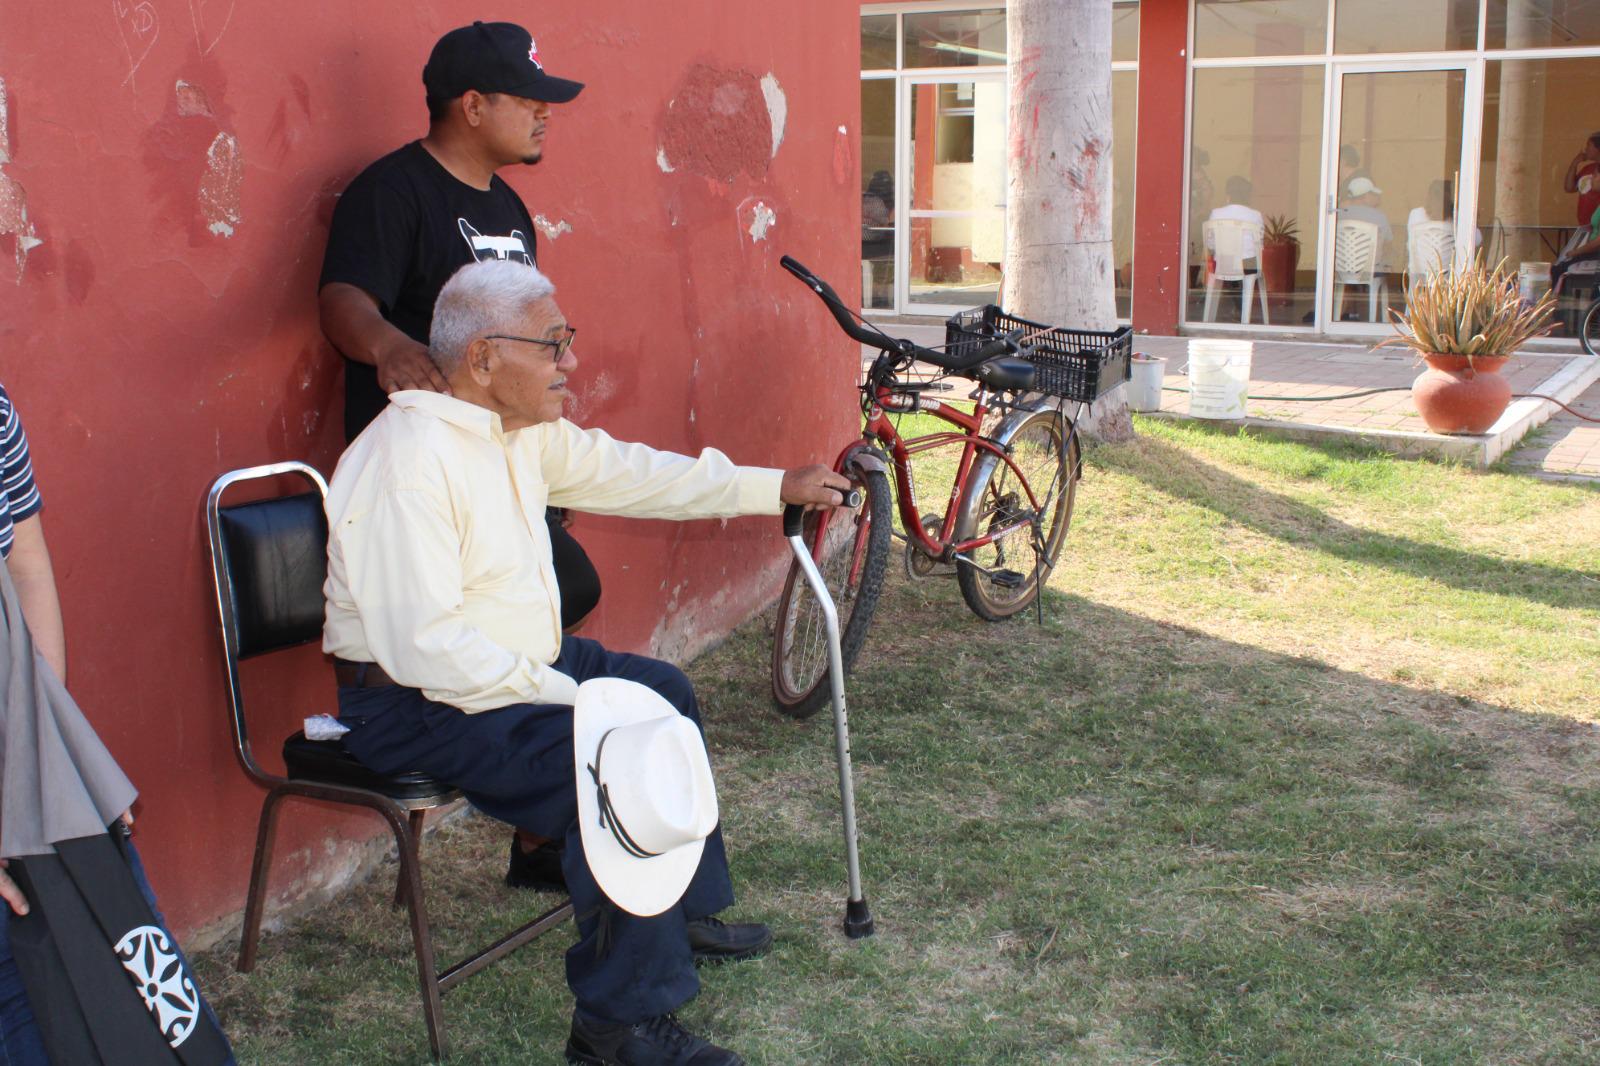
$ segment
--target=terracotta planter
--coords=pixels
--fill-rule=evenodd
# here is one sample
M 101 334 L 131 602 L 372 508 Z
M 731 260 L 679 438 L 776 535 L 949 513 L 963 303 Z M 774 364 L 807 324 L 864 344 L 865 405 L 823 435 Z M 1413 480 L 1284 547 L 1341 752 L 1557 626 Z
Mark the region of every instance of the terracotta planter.
M 1299 248 L 1298 242 L 1272 242 L 1261 245 L 1261 272 L 1269 294 L 1274 297 L 1290 297 L 1294 290 Z
M 1512 394 L 1511 386 L 1499 373 L 1509 356 L 1478 356 L 1471 359 L 1461 355 L 1427 354 L 1423 356 L 1429 367 L 1413 383 L 1412 392 L 1414 403 L 1429 429 L 1436 433 L 1481 434 L 1493 426 L 1510 402 Z

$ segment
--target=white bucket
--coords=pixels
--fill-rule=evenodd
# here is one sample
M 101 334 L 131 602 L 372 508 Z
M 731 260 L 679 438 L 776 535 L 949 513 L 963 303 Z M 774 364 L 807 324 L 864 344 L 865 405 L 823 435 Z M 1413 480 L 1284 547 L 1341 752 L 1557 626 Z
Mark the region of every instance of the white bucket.
M 1246 417 L 1246 404 L 1253 345 L 1249 340 L 1190 340 L 1188 348 L 1189 414 L 1194 418 L 1239 420 Z
M 1522 302 L 1529 304 L 1537 302 L 1551 287 L 1551 263 L 1544 261 L 1521 262 L 1518 273 L 1519 283 L 1519 295 Z
M 1131 376 L 1127 389 L 1127 397 L 1130 408 L 1138 412 L 1160 411 L 1161 395 L 1166 365 L 1166 359 L 1135 353 L 1131 360 Z

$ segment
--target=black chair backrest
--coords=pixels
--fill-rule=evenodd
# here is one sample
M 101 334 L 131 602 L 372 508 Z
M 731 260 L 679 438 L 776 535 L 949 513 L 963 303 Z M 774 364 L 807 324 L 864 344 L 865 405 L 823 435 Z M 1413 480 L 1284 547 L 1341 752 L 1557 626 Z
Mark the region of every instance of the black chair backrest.
M 224 571 L 232 592 L 233 621 L 237 632 L 236 655 L 241 659 L 307 643 L 321 638 L 324 618 L 323 584 L 326 574 L 327 523 L 321 493 L 311 492 L 219 508 L 217 515 Z

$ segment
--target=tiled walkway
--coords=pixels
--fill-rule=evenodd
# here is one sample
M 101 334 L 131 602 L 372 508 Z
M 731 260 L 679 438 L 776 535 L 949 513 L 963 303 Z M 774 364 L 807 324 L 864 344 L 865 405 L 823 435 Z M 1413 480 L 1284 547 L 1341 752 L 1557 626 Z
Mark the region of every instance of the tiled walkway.
M 1388 348 L 1373 350 L 1361 346 L 1265 341 L 1253 345 L 1248 410 L 1250 418 L 1363 430 L 1427 433 L 1427 428 L 1416 411 L 1408 388 L 1422 369 L 1416 356 L 1406 350 Z M 1524 354 L 1516 357 L 1501 370 L 1516 394 L 1534 392 L 1572 359 L 1569 355 Z M 1167 359 L 1165 387 L 1187 388 L 1187 338 L 1136 337 L 1134 350 Z M 1189 400 L 1187 392 L 1165 391 L 1161 411 L 1186 416 Z M 1360 397 L 1313 402 L 1261 399 L 1256 397 L 1301 397 L 1336 396 L 1382 388 L 1399 390 Z
M 1507 462 L 1513 468 L 1553 479 L 1587 481 L 1600 486 L 1600 423 L 1587 422 L 1561 410 L 1530 436 L 1528 443 L 1513 453 Z M 1567 405 L 1574 410 L 1592 418 L 1600 418 L 1600 383 L 1591 386 L 1576 400 Z

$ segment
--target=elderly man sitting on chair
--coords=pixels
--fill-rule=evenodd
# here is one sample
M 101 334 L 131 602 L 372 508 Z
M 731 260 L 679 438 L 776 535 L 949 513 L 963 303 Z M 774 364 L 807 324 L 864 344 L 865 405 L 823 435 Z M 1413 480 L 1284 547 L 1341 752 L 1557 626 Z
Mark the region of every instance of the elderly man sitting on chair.
M 773 939 L 766 926 L 725 924 L 711 916 L 732 904 L 732 892 L 720 832 L 712 831 L 682 899 L 649 918 L 621 909 L 596 883 L 579 833 L 572 708 L 582 681 L 616 677 L 647 685 L 698 725 L 695 697 L 683 672 L 665 662 L 608 651 L 595 641 L 563 636 L 545 516 L 546 504 L 593 512 L 680 519 L 779 513 L 785 503 L 836 507 L 850 483 L 824 466 L 777 470 L 736 466 L 713 448 L 693 458 L 626 443 L 562 419 L 568 377 L 577 367 L 572 330 L 553 299 L 553 286 L 535 267 L 490 260 L 466 265 L 443 286 L 435 307 L 429 348 L 451 392 L 400 391 L 341 458 L 328 491 L 329 568 L 324 649 L 338 660 L 340 708 L 348 751 L 378 773 L 419 770 L 459 788 L 479 810 L 530 833 L 566 842 L 562 867 L 575 909 L 580 940 L 567 954 L 567 979 L 577 1001 L 566 1055 L 570 1062 L 718 1066 L 743 1060 L 683 1030 L 671 1013 L 697 993 L 696 960 L 746 958 L 764 951 Z

